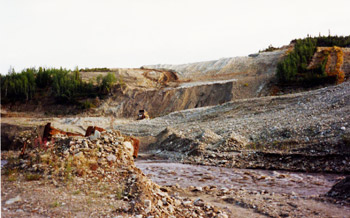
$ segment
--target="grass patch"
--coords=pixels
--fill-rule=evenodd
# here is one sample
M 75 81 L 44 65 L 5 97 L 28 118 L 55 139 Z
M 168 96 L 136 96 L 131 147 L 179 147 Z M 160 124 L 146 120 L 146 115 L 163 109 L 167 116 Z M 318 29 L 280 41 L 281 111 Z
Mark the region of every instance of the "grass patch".
M 28 173 L 25 175 L 25 179 L 28 181 L 33 181 L 40 180 L 42 177 L 42 175 L 36 174 Z
M 18 177 L 18 174 L 16 169 L 15 171 L 10 173 L 8 179 L 9 181 L 14 182 L 12 181 L 17 181 Z
M 16 169 L 10 169 L 6 168 L 8 169 L 2 170 L 2 172 L 3 174 L 7 176 L 8 176 L 8 181 L 12 182 L 17 180 L 18 178 L 18 170 Z
M 91 205 L 93 202 L 91 198 L 88 198 L 86 203 L 89 205 Z
M 71 181 L 73 178 L 73 168 L 72 164 L 73 158 L 70 157 L 67 161 L 65 165 L 64 174 L 64 178 L 66 182 L 69 181 Z
M 79 190 L 74 191 L 72 194 L 74 195 L 78 195 L 82 192 Z
M 58 201 L 57 200 L 53 202 L 50 204 L 51 209 L 52 208 L 60 207 L 62 204 Z

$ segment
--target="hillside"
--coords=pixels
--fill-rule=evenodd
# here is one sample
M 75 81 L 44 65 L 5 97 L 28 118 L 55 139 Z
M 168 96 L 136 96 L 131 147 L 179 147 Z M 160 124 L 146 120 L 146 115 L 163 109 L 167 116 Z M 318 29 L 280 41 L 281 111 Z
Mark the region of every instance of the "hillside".
M 350 210 L 349 188 L 350 158 L 350 53 L 350 37 L 309 37 L 304 40 L 293 40 L 289 46 L 278 48 L 269 47 L 268 51 L 247 56 L 176 65 L 147 65 L 140 68 L 100 68 L 67 70 L 63 69 L 30 68 L 18 73 L 14 72 L 1 78 L 1 151 L 2 166 L 1 187 L 2 205 L 1 212 L 4 217 L 196 217 L 330 217 L 347 217 Z M 151 118 L 138 120 L 138 110 L 146 110 Z
M 252 57 L 242 57 L 221 59 L 216 61 L 204 62 L 182 65 L 168 65 L 144 66 L 140 69 L 114 69 L 118 78 L 123 78 L 125 86 L 122 92 L 118 92 L 112 97 L 95 110 L 102 114 L 112 114 L 118 117 L 133 117 L 139 109 L 146 109 L 152 117 L 163 115 L 175 111 L 212 105 L 221 104 L 236 99 L 248 98 L 261 96 L 269 94 L 267 84 L 274 78 L 275 70 L 277 63 L 287 50 L 278 50 L 278 51 L 262 53 Z M 166 82 L 166 84 L 159 82 L 165 73 L 171 73 L 175 74 L 177 79 Z
M 150 147 L 155 152 L 176 158 L 187 158 L 192 162 L 204 164 L 215 165 L 222 160 L 227 160 L 221 164 L 225 166 L 255 167 L 313 171 L 322 170 L 340 172 L 350 172 L 350 151 L 348 146 L 350 111 L 350 96 L 349 81 L 340 85 L 303 93 L 287 95 L 279 97 L 266 97 L 232 101 L 221 105 L 186 110 L 172 113 L 155 119 L 129 123 L 126 127 L 118 125 L 114 127 L 126 133 L 141 136 L 154 136 L 157 142 Z M 285 165 L 285 158 L 295 158 L 299 160 L 294 164 Z M 279 153 L 286 153 L 284 156 Z M 302 158 L 303 162 L 299 162 Z
M 279 217 L 283 216 L 304 217 L 313 214 L 324 217 L 346 217 L 350 209 L 345 177 L 350 171 L 350 152 L 349 148 L 350 128 L 350 90 L 349 82 L 308 92 L 279 96 L 272 96 L 231 101 L 220 105 L 189 109 L 175 112 L 154 119 L 137 121 L 113 119 L 112 117 L 59 117 L 55 118 L 17 117 L 2 117 L 2 130 L 9 130 L 9 123 L 20 128 L 13 128 L 15 137 L 20 141 L 33 140 L 22 133 L 32 133 L 28 130 L 51 121 L 56 128 L 67 131 L 80 132 L 88 126 L 96 124 L 109 130 L 101 134 L 101 139 L 93 140 L 89 138 L 77 139 L 60 135 L 49 145 L 47 150 L 37 147 L 28 147 L 24 156 L 20 156 L 20 151 L 2 151 L 2 160 L 8 160 L 12 165 L 7 165 L 2 176 L 2 184 L 3 214 L 7 217 L 48 216 L 143 215 L 150 215 L 183 217 L 184 214 L 190 217 L 240 217 L 242 213 L 249 217 Z M 120 150 L 127 149 L 126 144 L 121 142 L 127 138 L 124 134 L 135 136 L 141 140 L 141 155 L 135 160 L 135 164 L 127 152 L 114 162 L 114 156 L 120 155 Z M 42 169 L 45 174 L 40 177 Z M 336 183 L 341 184 L 332 187 Z

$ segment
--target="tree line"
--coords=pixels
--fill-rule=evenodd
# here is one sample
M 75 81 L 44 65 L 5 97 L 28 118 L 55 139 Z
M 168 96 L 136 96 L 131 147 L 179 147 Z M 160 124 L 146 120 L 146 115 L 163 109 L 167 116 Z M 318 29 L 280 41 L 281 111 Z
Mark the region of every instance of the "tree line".
M 37 68 L 29 68 L 25 69 L 20 72 L 16 72 L 12 68 L 7 75 L 0 75 L 1 83 L 1 93 L 2 101 L 27 100 L 25 101 L 46 96 L 49 97 L 54 97 L 58 102 L 73 101 L 80 97 L 94 97 L 108 94 L 117 80 L 114 73 L 110 72 L 104 76 L 100 76 L 101 83 L 96 84 L 93 79 L 89 81 L 83 81 L 81 74 L 77 67 L 74 71 L 63 68 L 45 68 L 41 67 Z
M 282 60 L 277 64 L 277 78 L 279 82 L 283 84 L 298 83 L 311 85 L 314 84 L 318 84 L 327 81 L 326 65 L 327 61 L 327 56 L 315 69 L 309 69 L 307 68 L 312 59 L 313 56 L 316 51 L 317 47 L 331 47 L 335 46 L 342 47 L 350 47 L 350 36 L 326 36 L 312 37 L 308 36 L 307 38 L 301 39 L 296 39 L 291 41 L 292 44 L 294 44 L 294 49 Z

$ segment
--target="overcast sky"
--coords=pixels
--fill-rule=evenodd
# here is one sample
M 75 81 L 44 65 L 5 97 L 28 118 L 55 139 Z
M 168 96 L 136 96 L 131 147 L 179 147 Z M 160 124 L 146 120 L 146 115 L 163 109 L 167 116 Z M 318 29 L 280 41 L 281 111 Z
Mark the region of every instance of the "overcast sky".
M 74 68 L 97 67 L 137 67 L 150 64 L 178 64 L 218 59 L 224 57 L 245 56 L 265 48 L 271 44 L 275 46 L 288 45 L 291 39 L 304 37 L 308 34 L 315 36 L 319 34 L 328 35 L 328 30 L 333 35 L 350 35 L 350 0 L 295 0 L 291 1 L 283 0 L 211 0 L 97 0 L 93 1 L 85 0 L 0 0 L 0 73 L 5 74 L 12 65 L 18 72 L 24 68 L 37 66 Z

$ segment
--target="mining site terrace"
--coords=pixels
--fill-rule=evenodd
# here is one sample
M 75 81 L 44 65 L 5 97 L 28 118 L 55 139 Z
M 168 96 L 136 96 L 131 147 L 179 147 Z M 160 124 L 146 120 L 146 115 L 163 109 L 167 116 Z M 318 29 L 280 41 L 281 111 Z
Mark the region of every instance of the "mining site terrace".
M 120 87 L 102 99 L 94 99 L 96 107 L 77 112 L 75 106 L 57 105 L 50 100 L 5 104 L 1 105 L 1 217 L 209 217 L 350 217 L 350 79 L 350 48 L 342 48 L 343 60 L 341 67 L 346 76 L 343 83 L 291 91 L 287 89 L 276 90 L 276 66 L 293 48 L 289 45 L 273 51 L 257 53 L 246 57 L 224 58 L 218 60 L 178 65 L 149 65 L 131 69 L 109 69 L 119 79 Z M 108 72 L 81 72 L 83 80 L 88 81 Z M 43 141 L 44 127 L 51 122 L 52 141 Z M 150 119 L 137 120 L 138 110 L 147 110 Z M 315 53 L 311 64 L 317 64 L 322 48 Z M 98 127 L 87 137 L 86 130 L 90 127 Z

